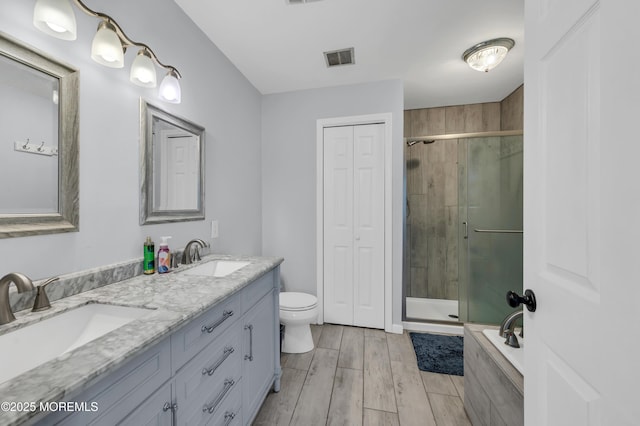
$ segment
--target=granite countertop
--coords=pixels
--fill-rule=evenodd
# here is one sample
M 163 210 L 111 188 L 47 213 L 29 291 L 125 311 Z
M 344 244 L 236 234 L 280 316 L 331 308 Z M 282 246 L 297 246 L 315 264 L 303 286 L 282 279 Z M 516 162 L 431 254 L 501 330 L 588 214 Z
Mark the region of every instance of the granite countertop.
M 183 265 L 173 272 L 165 274 L 142 275 L 52 302 L 52 308 L 36 314 L 27 310 L 16 313 L 16 321 L 0 327 L 0 335 L 15 329 L 89 303 L 99 303 L 124 306 L 149 308 L 149 314 L 133 321 L 105 335 L 22 374 L 0 385 L 0 402 L 43 402 L 58 401 L 71 394 L 79 394 L 94 384 L 106 374 L 114 371 L 130 359 L 164 338 L 222 300 L 235 293 L 260 276 L 282 263 L 282 258 L 209 255 L 195 265 Z M 179 273 L 212 260 L 232 260 L 249 261 L 250 264 L 225 277 L 214 277 L 187 275 Z M 0 413 L 0 425 L 21 424 L 37 414 L 33 412 L 10 412 L 3 409 Z

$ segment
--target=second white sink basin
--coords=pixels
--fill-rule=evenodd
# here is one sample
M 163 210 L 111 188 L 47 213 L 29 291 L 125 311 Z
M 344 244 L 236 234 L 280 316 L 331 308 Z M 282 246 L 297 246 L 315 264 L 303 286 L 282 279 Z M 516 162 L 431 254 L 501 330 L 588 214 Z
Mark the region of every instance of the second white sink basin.
M 250 264 L 249 261 L 216 260 L 215 260 L 203 264 L 194 268 L 184 271 L 184 274 L 189 275 L 224 277 Z
M 0 384 L 29 370 L 83 345 L 149 313 L 148 309 L 92 303 L 78 307 L 8 333 L 0 335 L 0 366 Z

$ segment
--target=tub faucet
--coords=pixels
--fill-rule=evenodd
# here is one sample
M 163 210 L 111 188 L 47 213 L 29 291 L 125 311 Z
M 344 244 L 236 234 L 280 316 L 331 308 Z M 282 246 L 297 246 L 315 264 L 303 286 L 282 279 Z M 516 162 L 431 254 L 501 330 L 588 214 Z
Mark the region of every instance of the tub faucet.
M 19 293 L 33 290 L 34 288 L 32 281 L 24 274 L 14 272 L 6 275 L 0 279 L 0 325 L 9 323 L 15 320 L 15 318 L 9 300 L 9 287 L 12 282 L 15 284 Z
M 182 264 L 190 264 L 196 261 L 201 260 L 200 253 L 200 248 L 209 247 L 207 243 L 201 239 L 194 239 L 189 241 L 185 247 L 182 258 Z M 193 244 L 197 244 L 195 250 L 193 254 L 191 253 Z
M 508 337 L 507 333 L 513 334 L 515 328 L 515 324 L 517 320 L 523 317 L 523 310 L 518 310 L 508 315 L 501 323 L 499 331 L 499 335 L 506 338 Z M 522 338 L 522 332 L 521 335 Z

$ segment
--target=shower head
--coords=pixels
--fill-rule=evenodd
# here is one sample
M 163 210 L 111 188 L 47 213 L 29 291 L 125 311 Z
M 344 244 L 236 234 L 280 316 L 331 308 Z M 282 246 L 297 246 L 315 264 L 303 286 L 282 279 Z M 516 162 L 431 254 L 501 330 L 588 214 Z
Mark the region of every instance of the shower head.
M 435 140 L 410 140 L 412 141 L 407 141 L 407 145 L 410 147 L 416 144 L 421 142 L 424 144 L 431 144 L 435 142 Z

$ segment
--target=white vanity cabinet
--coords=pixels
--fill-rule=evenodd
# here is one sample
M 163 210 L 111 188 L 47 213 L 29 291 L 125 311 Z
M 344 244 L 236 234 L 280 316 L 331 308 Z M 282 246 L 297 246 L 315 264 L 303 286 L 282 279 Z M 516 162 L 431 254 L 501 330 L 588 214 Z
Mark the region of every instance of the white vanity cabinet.
M 278 391 L 280 386 L 278 289 L 280 268 L 276 267 L 232 295 L 226 298 L 176 331 L 164 340 L 101 380 L 87 391 L 64 400 L 69 401 L 98 401 L 98 412 L 75 413 L 62 418 L 58 412 L 41 419 L 41 424 L 82 425 L 222 425 L 229 426 L 251 424 L 272 385 Z

